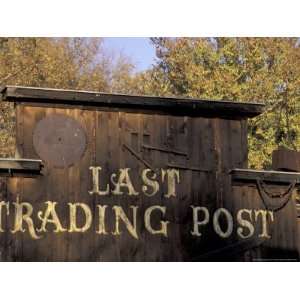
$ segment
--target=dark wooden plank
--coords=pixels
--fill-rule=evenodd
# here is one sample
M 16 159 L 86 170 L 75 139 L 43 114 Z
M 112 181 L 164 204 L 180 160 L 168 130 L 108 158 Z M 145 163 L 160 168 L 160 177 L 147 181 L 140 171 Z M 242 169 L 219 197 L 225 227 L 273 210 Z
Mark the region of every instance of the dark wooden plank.
M 243 119 L 245 120 L 241 120 L 241 136 L 240 136 L 242 148 L 241 147 L 242 155 L 242 160 L 243 164 L 241 168 L 248 168 L 248 123 L 247 119 Z
M 274 217 L 274 221 L 270 227 L 270 234 L 272 238 L 265 241 L 261 246 L 261 254 L 258 259 L 263 261 L 270 259 L 276 260 L 299 261 L 299 236 L 297 223 L 297 219 L 296 204 L 291 195 L 291 197 L 287 204 L 281 209 L 273 212 Z M 278 187 L 275 189 L 278 191 L 284 191 L 284 188 Z M 259 195 L 256 191 L 256 198 L 260 199 Z
M 187 204 L 188 193 L 184 186 L 188 188 L 187 181 L 192 172 L 187 169 L 181 169 L 179 172 L 179 184 L 176 180 L 175 187 L 176 195 L 168 198 L 164 195 L 161 205 L 166 207 L 166 215 L 167 219 L 170 223 L 168 225 L 168 238 L 161 236 L 162 245 L 166 249 L 164 253 L 163 260 L 168 261 L 168 255 L 172 255 L 172 261 L 183 261 L 184 251 L 180 251 L 181 246 L 182 220 L 182 208 L 183 206 L 187 207 L 188 203 Z M 182 149 L 181 152 L 188 153 L 187 132 L 186 127 L 187 118 L 180 116 L 168 116 L 168 118 L 162 118 L 161 122 L 166 125 L 162 126 L 161 135 L 159 143 L 160 147 L 167 146 L 167 148 L 178 149 Z M 176 153 L 161 153 L 161 165 L 170 168 L 178 169 L 175 165 L 183 165 L 187 166 L 187 156 L 179 155 Z M 164 188 L 168 188 L 166 184 Z M 173 163 L 174 167 L 171 166 Z
M 234 167 L 239 165 L 242 159 L 241 156 L 242 151 L 240 135 L 240 121 L 232 120 L 214 119 L 213 124 L 214 150 L 216 155 L 215 160 L 216 163 L 215 168 L 215 191 L 211 191 L 215 196 L 213 201 L 215 204 L 214 210 L 215 210 L 221 207 L 226 209 L 231 212 L 234 210 L 234 207 L 231 183 L 228 171 Z M 237 241 L 234 234 L 225 239 L 215 235 L 215 239 L 213 247 L 226 248 Z M 216 257 L 217 261 L 222 257 Z
M 148 260 L 152 261 L 156 261 L 160 260 L 161 253 L 157 250 L 160 246 L 160 236 L 152 236 L 146 229 L 143 223 L 141 234 L 141 240 L 142 246 L 140 249 L 139 261 L 143 261 Z M 153 145 L 158 145 L 158 141 L 160 129 L 159 116 L 143 114 L 142 118 L 141 139 L 141 144 Z M 152 168 L 156 171 L 156 168 L 158 166 L 159 156 L 161 152 L 152 150 L 148 148 L 142 148 L 142 158 L 150 164 Z M 150 206 L 155 204 L 160 205 L 161 192 L 160 191 L 153 197 L 148 197 L 141 193 L 139 204 L 142 212 L 144 213 L 146 209 Z M 160 175 L 156 172 L 159 179 Z M 146 247 L 142 245 L 149 245 Z
M 24 170 L 38 170 L 42 168 L 42 161 L 37 159 L 27 159 L 7 158 L 0 158 L 0 168 L 15 169 Z
M 122 146 L 124 142 L 124 128 L 126 120 L 124 114 L 120 112 L 112 112 L 108 114 L 108 138 L 107 142 L 108 146 L 108 153 L 109 161 L 108 160 L 109 169 L 108 170 L 109 174 L 115 173 L 118 174 L 119 168 L 126 168 L 126 157 L 127 153 L 123 150 Z M 122 261 L 126 259 L 121 255 L 124 254 L 123 250 L 121 247 L 123 241 L 119 238 L 129 234 L 124 227 L 120 226 L 122 233 L 121 235 L 111 235 L 115 231 L 116 225 L 114 213 L 112 211 L 106 217 L 111 220 L 108 228 L 112 242 L 110 242 L 111 252 L 108 256 L 110 261 Z M 112 207 L 112 205 L 121 206 L 123 207 L 123 202 L 127 200 L 125 195 L 111 195 L 106 199 L 108 207 Z
M 262 171 L 247 169 L 234 169 L 230 171 L 230 173 L 232 177 L 232 183 L 234 184 L 245 183 L 245 182 L 252 183 L 256 183 L 256 180 L 262 180 L 270 183 L 281 184 L 289 184 L 294 181 L 296 181 L 296 185 L 299 186 L 300 184 L 300 173 L 292 172 L 269 171 Z
M 167 190 L 167 185 L 163 184 L 157 194 L 151 200 L 151 205 L 158 205 L 166 208 L 166 216 L 162 219 L 169 220 L 168 229 L 168 237 L 160 235 L 155 236 L 153 235 L 149 235 L 148 244 L 153 244 L 153 248 L 152 250 L 156 255 L 155 261 L 167 261 L 169 255 L 173 257 L 169 260 L 176 260 L 177 250 L 175 247 L 176 243 L 176 239 L 174 235 L 177 230 L 176 225 L 176 212 L 174 208 L 176 202 L 173 202 L 174 198 L 166 198 Z M 154 115 L 152 120 L 153 124 L 152 130 L 153 141 L 153 145 L 156 145 L 161 148 L 165 146 L 169 148 L 175 145 L 174 137 L 171 126 L 176 122 L 173 115 L 165 117 L 160 115 Z M 158 170 L 162 167 L 166 169 L 168 163 L 169 163 L 174 159 L 173 156 L 165 152 L 160 152 L 154 151 L 153 156 L 153 162 Z M 158 214 L 154 214 L 151 221 L 153 227 L 157 227 L 162 217 Z M 162 175 L 158 173 L 158 177 Z M 159 249 L 163 249 L 163 251 L 159 251 Z
M 22 158 L 39 159 L 39 157 L 33 152 L 32 138 L 32 134 L 36 120 L 38 117 L 40 109 L 38 108 L 29 109 L 28 107 L 24 106 L 17 112 L 23 114 L 16 119 L 21 119 L 22 123 L 22 128 L 19 128 L 21 132 L 17 136 L 20 140 L 20 153 L 22 153 Z M 38 201 L 43 201 L 43 195 L 37 187 L 36 183 L 38 182 L 42 188 L 43 176 L 36 178 L 18 178 L 15 193 L 11 196 L 12 201 L 27 202 L 36 208 L 34 209 L 42 209 L 41 205 Z M 24 224 L 25 232 L 20 231 L 12 235 L 12 240 L 16 248 L 16 260 L 21 261 L 33 261 L 35 257 L 43 256 L 41 250 L 44 248 L 39 248 L 37 243 L 32 238 L 26 225 Z M 34 223 L 37 221 L 37 216 L 31 216 Z M 11 216 L 11 222 L 13 222 L 13 218 Z
M 15 235 L 1 233 L 0 237 L 1 261 L 16 261 L 21 260 L 22 250 L 21 246 L 22 242 L 22 238 L 20 235 L 16 240 Z M 0 199 L 11 203 L 16 200 L 15 197 L 17 193 L 18 195 L 20 185 L 19 185 L 21 178 L 7 178 L 6 181 L 5 194 L 5 198 Z M 2 222 L 4 230 L 10 230 L 14 225 L 13 219 L 7 214 L 3 214 L 2 217 L 3 218 Z
M 119 134 L 118 134 L 120 123 L 116 128 L 116 121 L 112 127 L 112 112 L 102 112 L 96 111 L 95 137 L 96 141 L 95 158 L 95 166 L 101 166 L 101 177 L 104 180 L 100 183 L 103 190 L 109 182 L 111 172 L 116 172 L 120 165 L 120 154 L 112 153 L 112 147 L 111 142 L 113 138 L 116 147 L 115 151 L 119 151 Z M 103 206 L 107 204 L 105 222 L 105 229 L 107 234 L 96 234 L 95 241 L 95 253 L 94 257 L 96 261 L 119 261 L 120 257 L 118 244 L 116 238 L 112 234 L 115 222 L 112 213 L 109 208 L 118 204 L 118 198 L 111 195 L 103 196 L 94 195 L 91 199 L 94 199 L 96 205 L 100 205 Z M 90 174 L 88 178 L 92 178 Z M 98 228 L 98 220 L 96 225 Z
M 15 111 L 16 117 L 16 144 L 15 157 L 18 158 L 24 157 L 23 149 L 23 145 L 24 141 L 23 142 L 24 134 L 23 136 L 24 114 L 24 106 L 18 103 L 16 103 L 16 107 Z
M 141 191 L 139 190 L 140 180 L 140 171 L 145 168 L 149 168 L 148 163 L 142 158 L 140 134 L 141 132 L 141 122 L 139 114 L 125 113 L 120 113 L 119 117 L 121 118 L 121 125 L 120 142 L 122 146 L 126 145 L 129 147 L 121 150 L 120 148 L 121 154 L 120 168 L 129 168 L 131 181 L 135 190 L 139 194 L 130 196 L 126 195 L 126 191 L 120 198 L 120 205 L 132 223 L 133 217 L 133 210 L 131 206 L 137 207 L 137 224 L 136 229 L 137 235 L 137 239 L 132 236 L 121 223 L 121 227 L 122 233 L 119 237 L 115 237 L 119 240 L 120 253 L 121 261 L 139 261 L 143 260 L 142 257 L 143 237 L 141 236 L 142 228 L 142 221 L 143 215 L 141 212 Z
M 89 167 L 95 165 L 96 156 L 95 135 L 95 124 L 96 112 L 92 111 L 84 111 L 77 109 L 73 110 L 68 110 L 68 115 L 78 121 L 84 130 L 87 140 L 87 144 L 86 149 L 83 155 L 69 170 L 69 188 L 73 195 L 74 196 L 66 199 L 68 202 L 75 203 L 82 203 L 88 205 L 91 211 L 93 220 L 90 228 L 85 232 L 74 232 L 69 235 L 69 260 L 74 261 L 93 261 L 97 260 L 96 239 L 97 237 L 94 232 L 96 227 L 93 221 L 97 220 L 97 214 L 95 197 L 89 195 L 88 191 L 91 187 L 90 172 Z M 80 228 L 86 221 L 84 213 L 78 213 L 76 219 L 77 223 Z M 68 215 L 67 203 L 64 204 L 65 209 L 64 216 Z M 59 246 L 62 241 L 56 238 L 56 244 Z
M 295 218 L 296 210 L 291 200 L 276 217 L 274 240 L 262 245 L 257 245 L 255 240 L 243 243 L 237 237 L 236 213 L 240 209 L 264 209 L 264 204 L 256 188 L 252 186 L 257 178 L 272 183 L 267 188 L 284 189 L 280 184 L 286 185 L 293 178 L 299 179 L 299 173 L 274 172 L 268 173 L 244 169 L 247 165 L 246 122 L 236 109 L 230 111 L 230 104 L 224 103 L 221 109 L 218 102 L 201 104 L 191 107 L 193 100 L 173 99 L 92 93 L 86 92 L 21 89 L 16 91 L 20 98 L 10 95 L 11 99 L 26 103 L 25 107 L 17 102 L 18 118 L 18 148 L 21 157 L 38 158 L 32 142 L 32 134 L 37 123 L 46 115 L 57 113 L 71 117 L 81 124 L 87 136 L 87 149 L 78 162 L 66 168 L 55 168 L 46 162 L 43 175 L 36 178 L 8 178 L 7 199 L 12 202 L 20 195 L 20 201 L 28 201 L 34 206 L 34 222 L 39 225 L 37 212 L 45 209 L 45 201 L 56 201 L 58 214 L 65 229 L 69 227 L 69 202 L 84 202 L 92 209 L 93 221 L 92 227 L 85 233 L 66 232 L 54 233 L 52 224 L 48 224 L 50 230 L 39 240 L 32 240 L 27 231 L 14 235 L 9 232 L 0 235 L 0 260 L 99 261 L 156 261 L 223 260 L 251 260 L 263 258 L 270 249 L 273 257 L 276 249 L 283 248 L 289 253 L 298 242 Z M 90 166 L 101 166 L 101 186 L 103 190 L 109 181 L 112 190 L 111 174 L 119 172 L 119 168 L 130 168 L 130 178 L 139 195 L 135 196 L 128 196 L 124 187 L 124 195 L 92 195 L 88 193 L 92 185 Z M 232 235 L 225 240 L 217 235 L 212 225 L 213 212 L 220 207 L 226 208 L 232 215 L 235 222 Z M 120 206 L 131 221 L 132 213 L 131 205 L 138 206 L 137 227 L 138 240 L 131 236 L 122 221 L 120 223 L 121 235 L 113 235 L 116 224 L 113 208 L 114 204 Z M 147 208 L 154 205 L 166 206 L 166 216 L 157 211 L 152 215 L 151 224 L 153 228 L 160 228 L 160 221 L 168 221 L 168 237 L 152 234 L 146 228 L 144 222 L 144 213 Z M 180 168 L 180 182 L 176 189 L 176 196 L 166 198 L 167 184 L 161 182 L 161 168 L 166 169 L 167 167 Z M 160 189 L 155 196 L 146 196 L 142 190 L 141 172 L 150 166 L 157 173 Z M 210 223 L 201 227 L 202 236 L 192 236 L 193 222 L 191 206 L 206 206 L 210 213 Z M 97 205 L 107 205 L 106 216 L 106 234 L 97 234 L 99 222 Z M 3 224 L 9 228 L 13 227 L 13 210 L 9 216 L 3 216 Z M 58 108 L 58 103 L 73 103 Z M 226 106 L 229 110 L 228 114 L 221 112 Z M 238 186 L 230 185 L 232 177 L 235 184 L 242 184 Z M 261 231 L 259 223 L 256 227 L 256 233 Z M 228 251 L 222 252 L 221 247 L 228 247 Z M 79 214 L 78 219 L 80 225 L 83 219 Z M 210 117 L 197 118 L 198 114 Z M 36 106 L 29 105 L 36 101 Z
M 162 152 L 170 153 L 183 156 L 187 156 L 187 152 L 184 152 L 176 149 L 161 147 L 157 147 L 145 144 L 143 144 L 142 147 L 146 149 L 154 150 Z
M 225 118 L 236 118 L 238 119 L 257 116 L 263 111 L 263 105 L 256 103 L 245 103 L 229 101 L 218 101 L 194 99 L 176 98 L 168 98 L 145 96 L 139 96 L 115 94 L 108 94 L 96 92 L 48 89 L 11 86 L 7 86 L 2 91 L 2 100 L 9 101 L 27 103 L 49 103 L 53 104 L 78 105 L 118 107 L 129 107 L 156 110 L 161 110 L 173 114 L 197 116 L 205 115 L 208 116 L 217 116 Z
M 277 170 L 289 171 L 300 172 L 300 152 L 282 147 L 277 148 L 279 149 L 273 151 L 272 156 L 272 169 Z

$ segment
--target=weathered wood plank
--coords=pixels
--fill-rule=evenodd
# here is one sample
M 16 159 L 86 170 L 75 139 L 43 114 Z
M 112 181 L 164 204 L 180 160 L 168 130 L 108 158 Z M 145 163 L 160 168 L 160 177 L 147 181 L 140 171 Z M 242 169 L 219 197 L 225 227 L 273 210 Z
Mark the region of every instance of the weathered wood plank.
M 41 173 L 41 172 L 43 165 L 41 160 L 27 159 L 22 159 L 4 158 L 0 158 L 0 176 L 11 177 L 34 177 L 42 174 Z
M 300 173 L 292 172 L 269 171 L 262 171 L 247 169 L 234 169 L 230 171 L 230 173 L 232 177 L 232 182 L 233 184 L 244 183 L 248 182 L 249 183 L 255 183 L 257 179 L 258 180 L 262 180 L 268 182 L 276 184 L 289 184 L 294 181 L 296 181 L 296 185 L 300 186 Z
M 279 149 L 273 151 L 272 156 L 272 168 L 275 170 L 289 171 L 300 172 L 300 152 L 282 147 L 277 148 Z
M 73 106 L 84 105 L 91 106 L 128 107 L 155 110 L 160 110 L 177 115 L 184 115 L 199 116 L 203 115 L 210 116 L 217 116 L 227 118 L 235 118 L 239 119 L 257 116 L 262 113 L 264 105 L 256 103 L 239 103 L 231 101 L 219 101 L 179 98 L 167 98 L 147 96 L 139 96 L 115 94 L 109 94 L 97 92 L 52 89 L 23 87 L 11 86 L 7 86 L 1 91 L 2 95 L 2 100 L 6 101 L 43 104 L 47 103 L 68 105 Z
M 3 196 L 11 204 L 10 215 L 2 214 L 2 224 L 7 230 L 0 234 L 0 260 L 51 261 L 154 261 L 227 260 L 251 260 L 276 256 L 276 251 L 282 249 L 294 255 L 297 242 L 296 211 L 293 201 L 289 201 L 275 217 L 276 223 L 271 229 L 274 239 L 263 244 L 256 244 L 262 229 L 262 219 L 255 220 L 255 210 L 264 210 L 268 205 L 261 199 L 256 187 L 252 186 L 257 178 L 267 182 L 268 191 L 286 191 L 285 185 L 295 178 L 299 181 L 299 173 L 257 171 L 242 169 L 247 167 L 246 118 L 249 113 L 238 111 L 238 107 L 244 109 L 245 105 L 209 101 L 178 99 L 103 94 L 86 92 L 17 88 L 6 100 L 17 101 L 18 133 L 18 150 L 22 157 L 38 157 L 32 138 L 34 129 L 41 118 L 54 114 L 61 114 L 73 119 L 81 125 L 87 138 L 85 153 L 71 165 L 55 166 L 45 157 L 43 175 L 35 178 L 5 178 L 9 182 Z M 28 231 L 28 223 L 23 219 L 24 232 L 20 230 L 14 234 L 9 230 L 15 226 L 13 202 L 18 198 L 31 204 L 33 209 L 32 220 L 36 228 L 40 228 L 47 201 L 57 202 L 56 212 L 62 225 L 67 231 L 57 232 L 51 215 L 47 222 L 47 231 L 39 232 L 41 239 L 33 240 Z M 84 232 L 71 231 L 69 203 L 82 203 L 88 206 L 92 214 L 92 225 Z M 232 233 L 225 238 L 218 233 L 214 224 L 214 215 L 217 209 L 226 209 L 232 218 Z M 247 219 L 254 226 L 255 234 L 243 244 L 237 229 L 242 226 L 237 219 L 238 211 L 243 209 L 252 210 L 252 216 Z M 133 220 L 132 205 L 137 207 L 137 239 L 128 231 L 123 220 L 117 226 L 115 206 L 123 209 L 129 220 Z M 180 170 L 180 182 L 175 181 L 176 193 L 166 197 L 171 188 L 165 172 L 168 167 Z M 103 191 L 108 187 L 108 194 L 89 193 L 94 185 L 90 166 L 101 167 L 99 188 Z M 127 179 L 122 178 L 122 183 L 116 183 L 121 168 L 130 169 L 128 175 L 138 195 L 128 194 Z M 155 189 L 141 177 L 142 172 L 150 166 L 153 171 L 146 176 L 160 186 L 152 196 L 146 194 Z M 97 232 L 100 226 L 98 205 L 106 205 L 105 224 L 106 233 Z M 201 210 L 195 224 L 192 207 L 208 208 L 209 220 L 204 222 L 205 214 Z M 145 220 L 145 211 L 154 206 L 165 208 L 165 212 L 154 210 L 149 224 Z M 79 227 L 86 221 L 81 210 L 75 218 Z M 223 214 L 218 221 L 224 232 L 228 226 Z M 162 227 L 162 222 L 167 223 L 167 235 L 156 232 Z M 201 234 L 191 232 L 198 226 Z M 122 192 L 114 193 L 117 185 Z M 71 141 L 71 136 L 66 135 L 66 141 Z M 120 234 L 115 231 L 119 225 Z M 245 225 L 242 232 L 247 233 Z

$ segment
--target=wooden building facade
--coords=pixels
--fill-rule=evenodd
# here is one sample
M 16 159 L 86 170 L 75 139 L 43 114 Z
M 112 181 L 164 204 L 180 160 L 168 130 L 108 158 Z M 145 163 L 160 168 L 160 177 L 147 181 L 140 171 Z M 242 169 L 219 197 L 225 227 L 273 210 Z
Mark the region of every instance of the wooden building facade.
M 2 101 L 14 101 L 16 112 L 16 158 L 0 160 L 1 191 L 0 208 L 0 261 L 224 261 L 298 260 L 298 243 L 297 213 L 293 193 L 300 182 L 300 173 L 293 172 L 248 170 L 247 119 L 261 114 L 264 105 L 259 104 L 107 94 L 102 93 L 7 86 L 2 91 Z

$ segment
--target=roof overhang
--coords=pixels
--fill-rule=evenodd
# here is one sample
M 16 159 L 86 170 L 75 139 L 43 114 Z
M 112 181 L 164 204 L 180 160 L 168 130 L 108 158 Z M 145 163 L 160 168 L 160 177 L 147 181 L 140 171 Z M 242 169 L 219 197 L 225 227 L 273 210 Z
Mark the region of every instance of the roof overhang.
M 173 115 L 216 117 L 230 119 L 242 119 L 255 117 L 263 112 L 264 105 L 259 103 L 248 103 L 229 101 L 210 100 L 166 97 L 144 96 L 117 94 L 111 94 L 98 92 L 44 88 L 14 86 L 7 86 L 1 89 L 2 101 L 8 101 L 38 106 L 48 105 L 57 106 L 62 106 L 86 108 L 102 108 L 106 107 L 125 108 L 129 109 L 164 113 Z

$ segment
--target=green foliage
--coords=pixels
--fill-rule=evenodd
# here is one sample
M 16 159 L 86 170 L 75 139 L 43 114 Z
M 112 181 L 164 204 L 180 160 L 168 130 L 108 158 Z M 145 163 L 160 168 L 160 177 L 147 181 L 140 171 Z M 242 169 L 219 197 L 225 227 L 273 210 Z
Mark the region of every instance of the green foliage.
M 266 103 L 266 112 L 257 118 L 249 121 L 249 155 L 250 167 L 261 168 L 268 168 L 270 164 L 272 151 L 280 144 L 295 149 L 300 149 L 300 126 L 299 103 L 300 91 L 299 87 L 300 65 L 300 53 L 297 38 L 153 38 L 152 40 L 157 52 L 157 61 L 152 70 L 138 76 L 139 84 L 136 89 L 143 93 L 161 95 L 172 95 L 206 99 L 216 99 L 247 102 L 252 101 Z
M 257 118 L 249 120 L 249 168 L 269 168 L 272 151 L 280 144 L 299 151 L 300 145 L 300 53 L 298 45 L 299 41 L 295 38 L 152 38 L 157 56 L 154 66 L 145 72 L 134 74 L 134 65 L 123 55 L 114 56 L 105 52 L 101 38 L 0 38 L 0 85 L 19 85 L 58 88 L 90 90 L 109 92 L 166 96 L 174 95 L 194 98 L 251 102 L 261 102 L 266 104 L 266 112 Z M 0 103 L 0 156 L 10 156 L 14 154 L 14 130 L 15 118 L 12 106 L 6 103 Z
M 0 38 L 0 85 L 19 85 L 41 87 L 73 89 L 92 90 L 110 92 L 114 90 L 119 91 L 125 88 L 128 84 L 134 66 L 131 63 L 127 58 L 123 56 L 115 57 L 105 52 L 102 44 L 102 39 L 94 38 Z M 15 119 L 13 107 L 7 103 L 0 103 L 0 156 L 9 156 L 14 155 L 14 129 Z

